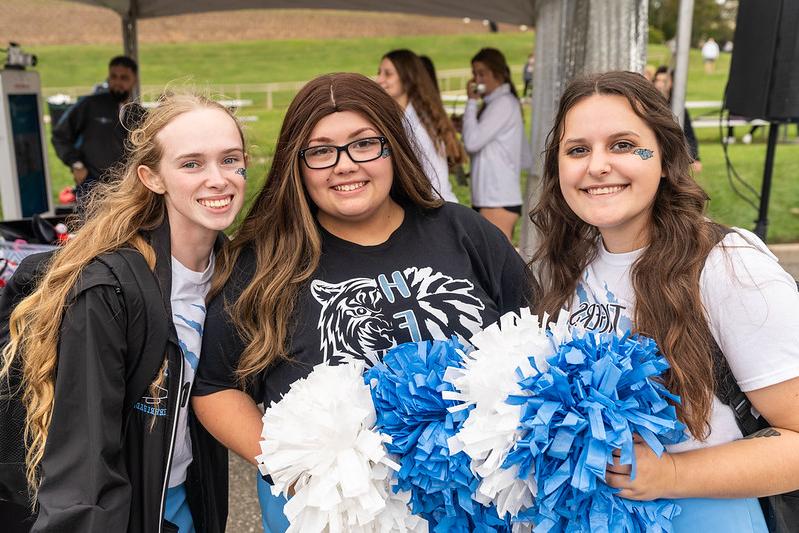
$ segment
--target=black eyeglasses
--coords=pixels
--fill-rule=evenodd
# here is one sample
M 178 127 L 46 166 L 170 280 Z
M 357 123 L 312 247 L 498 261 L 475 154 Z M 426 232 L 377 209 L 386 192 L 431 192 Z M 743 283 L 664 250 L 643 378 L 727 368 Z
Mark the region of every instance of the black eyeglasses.
M 306 148 L 299 151 L 299 156 L 310 169 L 323 169 L 332 167 L 338 164 L 341 152 L 346 151 L 352 162 L 361 163 L 372 161 L 382 156 L 388 156 L 387 138 L 380 136 L 359 139 L 342 146 L 328 145 L 322 145 Z

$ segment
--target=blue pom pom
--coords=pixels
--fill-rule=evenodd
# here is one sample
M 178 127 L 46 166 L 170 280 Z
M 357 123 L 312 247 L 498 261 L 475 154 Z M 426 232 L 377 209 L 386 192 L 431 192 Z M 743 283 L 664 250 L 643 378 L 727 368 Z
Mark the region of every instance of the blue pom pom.
M 652 339 L 639 336 L 586 333 L 560 345 L 556 354 L 548 360 L 550 366 L 540 374 L 520 381 L 521 388 L 533 395 L 512 397 L 507 401 L 522 406 L 521 427 L 526 431 L 503 465 L 503 469 L 518 463 L 521 476 L 529 475 L 533 469 L 538 491 L 535 506 L 516 519 L 536 523 L 535 532 L 647 531 L 671 532 L 671 518 L 679 513 L 679 507 L 671 501 L 660 500 L 645 502 L 622 499 L 614 494 L 618 491 L 604 484 L 606 465 L 613 462 L 612 451 L 621 450 L 621 464 L 631 464 L 635 475 L 633 433 L 638 433 L 659 456 L 665 450 L 664 445 L 683 441 L 685 427 L 677 418 L 673 402 L 680 401 L 655 379 L 670 367 Z
M 510 523 L 499 518 L 494 508 L 487 509 L 471 498 L 480 481 L 469 469 L 470 459 L 463 451 L 450 456 L 447 440 L 454 435 L 468 416 L 467 410 L 450 413 L 447 409 L 459 402 L 442 399 L 442 392 L 454 390 L 453 386 L 442 379 L 447 367 L 462 367 L 462 347 L 456 339 L 439 341 L 402 344 L 389 351 L 380 362 L 365 373 L 364 380 L 370 385 L 377 418 L 376 430 L 392 436 L 392 443 L 386 445 L 388 452 L 399 456 L 400 471 L 396 474 L 397 482 L 395 489 L 411 491 L 411 511 L 427 519 L 435 532 L 489 532 L 510 531 Z

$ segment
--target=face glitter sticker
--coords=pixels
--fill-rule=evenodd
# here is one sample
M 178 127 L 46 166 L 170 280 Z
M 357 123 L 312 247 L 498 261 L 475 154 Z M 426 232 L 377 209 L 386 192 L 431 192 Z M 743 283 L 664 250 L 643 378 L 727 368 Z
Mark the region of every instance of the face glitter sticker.
M 245 168 L 239 168 L 235 170 L 235 174 L 242 176 L 242 178 L 246 180 L 247 178 L 247 172 Z
M 652 150 L 644 148 L 638 148 L 632 151 L 632 153 L 641 157 L 642 160 L 647 160 L 653 157 L 654 152 Z
M 380 155 L 381 155 L 381 157 L 385 159 L 391 155 L 391 151 L 389 147 L 387 146 L 385 146 L 382 151 Z

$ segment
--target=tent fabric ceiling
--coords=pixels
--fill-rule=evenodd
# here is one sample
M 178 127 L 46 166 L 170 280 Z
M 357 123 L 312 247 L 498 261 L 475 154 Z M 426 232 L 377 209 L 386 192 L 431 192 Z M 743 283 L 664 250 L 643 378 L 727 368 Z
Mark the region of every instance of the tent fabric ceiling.
M 477 19 L 488 19 L 498 22 L 534 26 L 536 0 L 393 0 L 382 2 L 371 0 L 166 0 L 71 0 L 77 2 L 109 8 L 124 17 L 129 14 L 138 19 L 194 13 L 246 9 L 307 9 L 311 8 L 345 10 L 378 11 L 449 17 L 469 17 Z

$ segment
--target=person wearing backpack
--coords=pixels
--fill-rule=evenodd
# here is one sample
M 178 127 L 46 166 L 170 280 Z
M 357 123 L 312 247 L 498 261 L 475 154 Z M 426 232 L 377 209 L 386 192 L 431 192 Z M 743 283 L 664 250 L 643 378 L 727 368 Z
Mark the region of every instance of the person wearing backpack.
M 761 241 L 747 230 L 726 228 L 705 217 L 707 196 L 690 174 L 691 160 L 685 138 L 664 97 L 643 76 L 628 72 L 608 72 L 574 80 L 563 93 L 546 149 L 540 200 L 529 215 L 541 237 L 533 259 L 539 300 L 535 311 L 555 316 L 565 307 L 572 326 L 619 335 L 629 331 L 654 338 L 670 364 L 663 383 L 682 400 L 676 406 L 679 418 L 687 426 L 685 442 L 669 446 L 660 458 L 643 442 L 635 444 L 635 470 L 616 461 L 604 472 L 607 484 L 620 490 L 619 497 L 637 500 L 674 499 L 682 511 L 673 519 L 673 532 L 736 533 L 797 530 L 799 520 L 799 426 L 799 294 L 795 283 Z M 736 414 L 749 404 L 760 414 L 767 429 L 742 431 Z M 721 387 L 729 381 L 743 393 L 736 403 Z M 768 497 L 765 516 L 757 499 Z
M 224 231 L 232 222 L 243 204 L 246 172 L 245 140 L 240 124 L 224 106 L 195 94 L 164 94 L 136 130 L 130 131 L 127 162 L 118 179 L 98 187 L 91 198 L 87 219 L 77 235 L 49 258 L 34 258 L 21 272 L 37 279 L 35 287 L 14 284 L 21 293 L 30 292 L 11 312 L 0 380 L 19 384 L 13 391 L 24 407 L 25 476 L 35 515 L 32 532 L 131 533 L 224 531 L 227 511 L 227 453 L 196 422 L 188 401 L 200 352 L 205 314 L 205 301 L 215 263 L 215 253 L 225 245 Z

